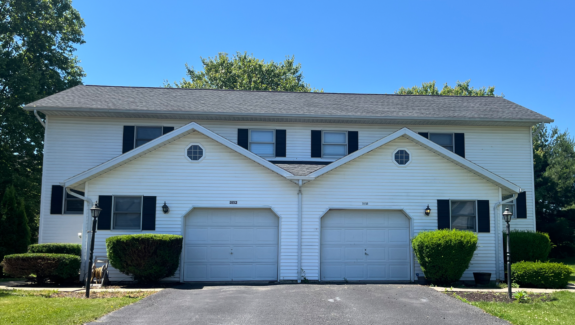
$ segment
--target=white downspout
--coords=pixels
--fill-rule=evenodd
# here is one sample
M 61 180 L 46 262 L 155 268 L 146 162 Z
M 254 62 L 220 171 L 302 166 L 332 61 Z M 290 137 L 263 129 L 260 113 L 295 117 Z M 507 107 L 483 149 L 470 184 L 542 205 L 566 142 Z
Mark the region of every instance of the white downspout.
M 38 114 L 36 109 L 35 111 L 34 109 L 34 114 L 43 127 L 46 128 L 46 124 L 45 123 Z
M 86 239 L 89 237 L 88 234 L 89 233 L 88 228 L 86 224 L 86 217 L 84 216 L 83 226 L 82 233 L 82 241 L 86 245 L 82 245 L 82 249 L 83 257 L 81 264 L 81 268 L 82 272 L 80 276 L 81 282 L 85 277 L 85 273 L 87 272 L 86 267 L 87 264 L 85 263 L 88 258 L 87 253 L 89 249 L 90 242 Z M 76 193 L 71 191 L 70 187 L 65 187 L 66 193 L 83 200 L 88 203 L 88 207 L 92 207 L 93 203 L 91 199 L 80 195 Z
M 501 279 L 500 275 L 500 271 L 499 264 L 501 255 L 500 248 L 500 238 L 499 236 L 503 233 L 499 230 L 499 226 L 501 222 L 500 214 L 498 212 L 499 208 L 502 204 L 507 203 L 514 200 L 518 197 L 518 194 L 513 194 L 513 197 L 508 199 L 497 202 L 494 204 L 493 213 L 495 219 L 496 233 L 496 276 L 497 280 Z M 500 198 L 501 196 L 501 187 L 499 190 Z
M 298 181 L 298 251 L 298 261 L 297 266 L 298 264 L 298 270 L 297 275 L 298 273 L 297 283 L 301 283 L 302 249 L 302 192 L 301 187 L 302 189 L 303 182 L 300 178 Z

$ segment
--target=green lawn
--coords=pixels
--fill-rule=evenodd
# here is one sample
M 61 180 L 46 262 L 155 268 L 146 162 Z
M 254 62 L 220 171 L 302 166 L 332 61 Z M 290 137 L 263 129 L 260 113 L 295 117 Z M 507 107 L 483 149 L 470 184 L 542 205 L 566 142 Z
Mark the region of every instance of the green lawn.
M 142 294 L 132 297 L 128 294 L 122 294 L 122 297 L 89 299 L 75 298 L 49 297 L 55 292 L 32 292 L 20 291 L 0 290 L 0 324 L 81 324 L 95 320 L 104 315 L 122 307 L 133 303 L 141 299 L 148 294 Z
M 575 316 L 575 293 L 563 291 L 552 294 L 553 300 L 548 302 L 515 303 L 489 302 L 471 302 L 471 304 L 480 308 L 490 314 L 508 321 L 515 325 L 560 324 L 574 324 Z
M 558 262 L 571 266 L 575 271 L 575 257 L 570 257 L 572 258 L 558 259 L 553 259 L 552 262 Z M 572 273 L 571 277 L 569 282 L 575 284 L 575 273 Z

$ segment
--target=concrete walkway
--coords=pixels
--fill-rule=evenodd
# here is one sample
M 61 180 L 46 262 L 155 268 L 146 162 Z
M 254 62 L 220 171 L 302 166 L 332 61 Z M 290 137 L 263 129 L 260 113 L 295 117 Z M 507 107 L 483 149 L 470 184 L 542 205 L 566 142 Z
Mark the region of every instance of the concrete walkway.
M 447 325 L 464 324 L 469 325 L 510 324 L 457 299 L 423 286 L 413 285 L 381 284 L 349 284 L 333 285 L 304 284 L 306 285 L 218 286 L 183 285 L 177 288 L 167 289 L 113 312 L 90 324 L 247 324 L 251 325 L 288 324 L 312 324 L 316 325 L 329 324 L 436 324 Z

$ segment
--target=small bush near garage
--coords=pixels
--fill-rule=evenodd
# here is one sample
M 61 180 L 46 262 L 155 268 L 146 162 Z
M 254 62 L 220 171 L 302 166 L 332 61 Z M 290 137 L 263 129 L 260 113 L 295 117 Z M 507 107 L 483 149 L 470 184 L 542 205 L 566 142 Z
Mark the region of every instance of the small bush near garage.
M 67 254 L 72 255 L 81 256 L 81 246 L 82 245 L 78 244 L 53 243 L 49 244 L 33 244 L 28 247 L 28 253 L 38 253 L 59 254 Z
M 81 260 L 79 256 L 64 254 L 51 254 L 29 253 L 23 254 L 15 254 L 5 256 L 3 262 L 3 272 L 13 277 L 30 277 L 35 274 L 35 279 L 38 283 L 42 283 L 49 278 L 52 282 L 61 283 L 71 281 L 77 279 L 80 270 Z
M 547 233 L 517 230 L 512 230 L 510 233 L 511 262 L 514 263 L 524 261 L 547 261 L 552 245 L 549 237 Z M 506 243 L 507 238 L 507 234 L 504 232 L 504 243 Z M 506 249 L 506 245 L 504 245 L 504 249 Z
M 182 249 L 183 236 L 174 235 L 144 234 L 138 235 L 123 235 L 106 238 L 106 244 L 108 257 L 112 266 L 127 275 L 133 276 L 134 280 L 141 282 L 154 282 L 167 277 L 173 276 L 178 268 Z
M 477 248 L 478 236 L 474 233 L 469 231 L 451 230 L 436 230 L 430 231 L 422 232 L 412 239 L 412 244 L 415 254 L 428 281 L 435 284 L 450 284 L 459 280 L 463 274 L 468 268 L 473 255 Z
M 517 283 L 522 287 L 549 288 L 565 288 L 569 281 L 573 269 L 570 267 L 561 263 L 525 262 L 519 262 L 512 265 L 512 280 Z

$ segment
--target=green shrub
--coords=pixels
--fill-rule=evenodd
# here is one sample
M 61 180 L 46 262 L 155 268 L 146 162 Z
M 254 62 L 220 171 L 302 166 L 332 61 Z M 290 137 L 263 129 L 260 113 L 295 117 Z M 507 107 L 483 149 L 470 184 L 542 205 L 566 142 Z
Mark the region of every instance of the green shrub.
M 547 261 L 552 245 L 549 237 L 547 233 L 517 230 L 511 230 L 510 235 L 511 263 L 514 263 L 524 261 Z M 506 243 L 507 235 L 504 232 L 504 243 Z M 506 250 L 506 244 L 504 245 L 504 250 Z
M 525 262 L 519 262 L 512 265 L 512 280 L 517 283 L 522 287 L 551 288 L 565 288 L 569 281 L 570 276 L 574 269 L 561 263 Z
M 546 224 L 543 225 L 543 230 L 548 233 L 550 239 L 553 244 L 553 247 L 550 254 L 550 257 L 557 258 L 566 258 L 570 257 L 575 256 L 575 231 L 568 220 L 563 218 L 558 218 L 555 222 Z
M 153 282 L 174 275 L 179 265 L 183 237 L 175 235 L 143 234 L 139 235 L 125 235 L 110 237 L 106 239 L 107 254 L 111 265 L 122 273 L 132 276 L 137 282 Z
M 476 234 L 468 231 L 450 230 L 437 230 L 433 231 L 420 232 L 412 241 L 412 244 L 415 254 L 428 281 L 435 284 L 449 284 L 458 281 L 469 266 L 470 262 L 477 247 L 478 238 Z
M 76 244 L 54 243 L 49 244 L 33 244 L 28 247 L 28 253 L 38 253 L 59 254 L 67 254 L 72 255 L 81 256 L 81 244 Z
M 13 277 L 29 277 L 35 274 L 37 283 L 43 283 L 47 277 L 52 281 L 60 283 L 69 281 L 78 277 L 81 263 L 81 260 L 79 256 L 63 254 L 48 254 L 27 253 L 23 254 L 15 254 L 5 256 L 3 262 L 3 272 Z

